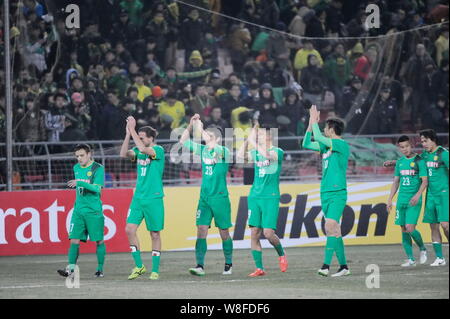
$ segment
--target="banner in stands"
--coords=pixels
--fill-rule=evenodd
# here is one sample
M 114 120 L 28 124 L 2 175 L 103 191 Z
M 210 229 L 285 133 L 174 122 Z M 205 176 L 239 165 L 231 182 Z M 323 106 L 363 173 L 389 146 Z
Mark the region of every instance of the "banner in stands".
M 67 232 L 73 210 L 75 192 L 70 190 L 54 191 L 0 192 L 0 256 L 13 255 L 21 255 L 66 254 L 69 246 Z M 378 182 L 374 183 L 348 183 L 348 202 L 343 215 L 342 230 L 346 245 L 363 245 L 401 243 L 400 227 L 394 225 L 395 212 L 387 213 L 386 204 L 390 188 L 390 182 Z M 324 233 L 324 222 L 320 201 L 320 184 L 282 184 L 281 191 L 279 218 L 276 232 L 285 247 L 314 246 L 323 246 L 326 240 Z M 165 192 L 165 228 L 162 232 L 163 250 L 191 250 L 195 249 L 196 232 L 195 221 L 200 187 L 166 187 Z M 129 246 L 125 231 L 126 219 L 133 189 L 105 189 L 102 194 L 103 209 L 105 216 L 105 238 L 108 252 L 129 252 Z M 233 226 L 231 230 L 235 248 L 250 248 L 250 233 L 247 223 L 247 196 L 250 186 L 229 186 Z M 208 237 L 208 249 L 221 249 L 222 245 L 218 231 L 213 222 Z M 151 251 L 150 235 L 143 224 L 138 230 L 142 251 Z M 426 242 L 430 241 L 429 225 L 422 224 L 420 218 L 418 229 L 422 232 Z M 81 245 L 81 253 L 95 253 L 95 243 L 89 242 Z M 271 247 L 267 240 L 262 240 L 263 247 Z

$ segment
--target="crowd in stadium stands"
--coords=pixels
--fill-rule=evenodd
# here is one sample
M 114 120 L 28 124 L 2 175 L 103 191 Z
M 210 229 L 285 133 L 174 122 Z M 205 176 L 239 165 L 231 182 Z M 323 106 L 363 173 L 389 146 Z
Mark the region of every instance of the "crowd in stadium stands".
M 440 132 L 448 132 L 448 66 L 449 36 L 448 23 L 421 37 L 412 37 L 403 42 L 402 55 L 404 61 L 388 73 L 375 74 L 383 84 L 380 89 L 357 101 L 366 81 L 375 75 L 371 67 L 379 53 L 363 39 L 343 40 L 338 38 L 375 36 L 411 29 L 448 20 L 448 1 L 372 0 L 368 1 L 338 0 L 244 0 L 240 1 L 210 0 L 184 0 L 190 4 L 237 18 L 231 19 L 174 1 L 123 0 L 119 1 L 96 0 L 80 2 L 81 28 L 67 29 L 65 22 L 68 14 L 51 6 L 62 6 L 65 1 L 46 1 L 24 0 L 21 7 L 16 0 L 11 2 L 11 40 L 14 60 L 13 89 L 14 137 L 16 141 L 120 140 L 124 137 L 126 117 L 135 116 L 139 126 L 150 125 L 160 130 L 159 138 L 169 138 L 172 129 L 185 126 L 193 114 L 199 113 L 206 126 L 247 128 L 258 113 L 260 122 L 280 129 L 280 136 L 303 135 L 308 122 L 308 108 L 315 103 L 326 113 L 348 118 L 347 134 L 392 134 L 430 126 Z M 381 28 L 367 28 L 365 8 L 370 2 L 380 6 Z M 4 72 L 2 68 L 0 80 L 0 141 L 5 141 L 5 121 Z M 336 37 L 332 40 L 319 40 L 324 37 Z M 17 11 L 24 19 L 17 19 Z M 1 42 L 2 62 L 4 50 Z

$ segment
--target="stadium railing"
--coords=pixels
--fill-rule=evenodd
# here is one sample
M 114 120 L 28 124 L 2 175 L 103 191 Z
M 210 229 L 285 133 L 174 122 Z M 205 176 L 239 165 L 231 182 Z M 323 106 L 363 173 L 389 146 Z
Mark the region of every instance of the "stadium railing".
M 56 189 L 63 189 L 67 187 L 67 181 L 73 178 L 72 166 L 77 163 L 72 150 L 75 145 L 82 142 L 39 142 L 31 143 L 19 142 L 13 143 L 13 190 Z M 395 143 L 400 135 L 345 135 L 344 139 L 350 143 L 351 151 L 347 176 L 350 182 L 391 180 L 394 168 L 386 168 L 381 165 L 384 161 L 398 158 L 401 154 L 397 150 Z M 280 178 L 283 183 L 314 182 L 320 181 L 321 171 L 321 162 L 319 153 L 300 148 L 303 137 L 278 137 L 278 146 L 286 151 Z M 95 160 L 105 166 L 105 188 L 117 188 L 134 187 L 136 180 L 135 165 L 128 160 L 120 158 L 119 153 L 122 141 L 84 141 L 92 146 Z M 158 140 L 158 144 L 162 145 L 166 151 L 166 157 L 163 181 L 166 186 L 200 185 L 201 179 L 201 165 L 198 160 L 190 163 L 176 163 L 171 155 L 172 146 L 178 141 L 170 140 Z M 228 176 L 228 183 L 233 184 L 243 184 L 244 164 L 237 164 L 233 157 Z M 6 190 L 6 170 L 5 143 L 0 143 L 0 165 L 2 173 L 0 177 L 0 190 Z M 417 134 L 407 134 L 413 142 L 418 152 L 422 149 Z M 438 134 L 442 145 L 449 146 L 449 134 Z

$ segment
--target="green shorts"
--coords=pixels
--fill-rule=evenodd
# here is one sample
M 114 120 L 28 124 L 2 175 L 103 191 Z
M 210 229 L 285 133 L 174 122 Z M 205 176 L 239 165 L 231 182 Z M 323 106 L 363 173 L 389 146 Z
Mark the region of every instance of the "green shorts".
M 212 219 L 214 218 L 215 226 L 221 229 L 227 229 L 232 227 L 231 218 L 231 205 L 229 197 L 212 198 L 205 198 L 201 197 L 198 204 L 196 216 L 196 226 L 202 225 L 211 226 Z
M 325 192 L 321 193 L 321 200 L 322 210 L 324 214 L 325 218 L 334 220 L 338 223 L 340 223 L 347 201 L 347 190 L 341 190 L 339 191 Z
M 104 240 L 104 223 L 105 219 L 103 213 L 104 212 L 80 212 L 74 210 L 71 220 L 69 234 L 69 239 L 78 239 L 86 243 L 89 235 L 89 240 L 94 241 L 100 241 Z
M 437 195 L 433 195 L 427 194 L 426 199 L 424 216 L 423 223 L 432 223 L 449 222 L 449 195 L 448 190 Z
M 248 197 L 248 225 L 252 227 L 272 229 L 276 230 L 278 221 L 279 209 L 279 198 L 252 198 Z
M 130 212 L 126 222 L 132 224 L 140 225 L 143 219 L 145 218 L 146 227 L 148 231 L 159 231 L 163 230 L 164 226 L 164 205 L 163 198 L 145 199 L 147 200 L 137 199 L 133 198 L 130 208 Z
M 414 206 L 410 206 L 409 203 L 397 203 L 396 209 L 395 224 L 396 225 L 404 226 L 407 225 L 417 225 L 418 220 L 421 212 L 422 204 L 422 199 L 420 199 L 418 203 Z

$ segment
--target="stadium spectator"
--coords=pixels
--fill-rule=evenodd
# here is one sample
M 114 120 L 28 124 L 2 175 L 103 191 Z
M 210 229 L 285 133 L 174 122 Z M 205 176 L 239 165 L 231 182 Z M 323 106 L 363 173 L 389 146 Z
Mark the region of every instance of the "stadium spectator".
M 369 118 L 367 127 L 370 128 L 374 123 L 375 125 L 373 130 L 368 129 L 367 133 L 372 134 L 394 134 L 399 132 L 400 128 L 399 116 L 398 105 L 395 98 L 391 97 L 391 92 L 388 87 L 384 87 L 381 91 L 379 99 L 375 106 L 374 115 L 375 113 L 375 120 L 373 121 Z
M 204 121 L 210 114 L 214 108 L 218 106 L 217 100 L 214 96 L 210 96 L 204 84 L 197 85 L 195 96 L 191 103 L 191 109 L 194 114 L 198 114 L 201 116 L 201 120 Z
M 260 97 L 259 101 L 257 105 L 257 109 L 260 114 L 259 121 L 261 125 L 265 125 L 269 127 L 277 127 L 277 123 L 276 119 L 279 114 L 278 106 L 273 96 L 272 87 L 271 83 L 264 83 L 260 89 Z
M 308 66 L 308 56 L 311 54 L 315 55 L 318 60 L 320 66 L 324 65 L 323 64 L 323 61 L 321 56 L 319 52 L 314 47 L 313 43 L 310 39 L 306 39 L 304 40 L 303 41 L 303 48 L 299 49 L 296 54 L 295 57 L 294 64 L 294 68 L 297 70 L 301 70 L 306 67 Z
M 55 103 L 48 111 L 45 116 L 45 126 L 47 130 L 48 141 L 53 142 L 58 142 L 60 134 L 64 131 L 64 115 L 66 112 L 66 98 L 63 94 L 57 93 L 55 96 Z
M 431 105 L 429 110 L 424 116 L 424 127 L 431 127 L 438 133 L 448 133 L 449 121 L 449 113 L 448 96 L 440 95 L 436 98 L 436 102 Z
M 222 111 L 220 107 L 218 106 L 213 106 L 209 116 L 209 120 L 206 121 L 205 125 L 205 129 L 211 127 L 219 127 L 225 135 L 225 133 L 227 128 L 230 128 L 229 123 L 222 118 Z
M 290 51 L 284 34 L 274 31 L 270 33 L 269 38 L 267 42 L 267 49 L 266 47 L 268 58 L 275 61 L 281 69 L 286 69 L 289 65 Z M 277 31 L 286 32 L 286 27 L 284 23 L 278 22 L 276 27 Z
M 285 116 L 290 119 L 290 123 L 286 125 L 286 129 L 290 132 L 297 136 L 303 136 L 308 125 L 309 119 L 309 113 L 305 106 L 303 102 L 299 97 L 298 93 L 293 89 L 289 88 L 284 91 L 284 105 L 280 109 L 280 114 Z
M 18 139 L 22 142 L 37 142 L 46 140 L 46 131 L 44 121 L 44 116 L 40 110 L 39 105 L 31 98 L 26 99 L 26 110 L 22 117 L 18 120 L 17 129 Z
M 204 38 L 205 33 L 207 24 L 200 18 L 199 11 L 193 7 L 189 12 L 188 17 L 181 23 L 180 30 L 179 45 L 186 51 L 185 53 L 186 61 L 191 55 L 192 51 L 201 50 L 203 46 L 202 42 Z
M 243 105 L 243 101 L 241 99 L 241 92 L 240 85 L 238 84 L 231 84 L 228 93 L 224 94 L 219 99 L 219 106 L 221 107 L 222 111 L 222 115 L 225 120 L 226 120 L 230 119 L 230 115 L 232 111 L 234 109 Z
M 65 127 L 64 132 L 61 133 L 60 137 L 60 141 L 84 141 L 88 138 L 82 129 L 78 128 L 78 120 L 70 114 L 66 112 L 64 120 L 64 125 Z M 73 146 L 71 145 L 66 145 L 62 148 L 64 152 L 72 152 L 73 150 Z
M 231 60 L 235 70 L 241 69 L 246 61 L 248 54 L 250 50 L 249 47 L 251 43 L 252 39 L 250 32 L 246 27 L 245 23 L 239 23 L 231 27 L 229 39 L 230 54 Z
M 84 101 L 84 94 L 76 92 L 71 95 L 71 102 L 67 108 L 70 115 L 77 120 L 77 127 L 84 132 L 87 133 L 90 131 L 92 118 L 91 119 L 89 107 Z
M 186 113 L 185 107 L 182 102 L 178 100 L 176 93 L 172 91 L 167 94 L 164 99 L 160 104 L 158 108 L 159 116 L 167 115 L 172 117 L 173 121 L 170 128 L 174 129 L 180 127 Z
M 405 66 L 404 70 L 401 74 L 403 78 L 406 85 L 410 88 L 411 92 L 411 106 L 410 119 L 413 124 L 417 121 L 419 112 L 421 108 L 425 107 L 426 103 L 426 95 L 428 93 L 424 91 L 423 84 L 423 79 L 425 72 L 425 67 L 430 64 L 434 63 L 431 58 L 426 51 L 424 44 L 420 43 L 416 46 L 414 55 L 410 57 Z
M 322 95 L 324 92 L 326 85 L 326 79 L 323 70 L 318 66 L 319 62 L 315 54 L 310 54 L 308 57 L 308 67 L 303 68 L 299 82 L 302 87 L 304 91 L 304 98 L 310 100 L 312 104 L 319 105 L 321 104 Z

